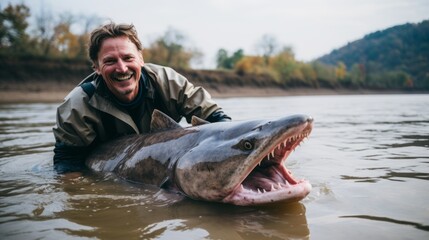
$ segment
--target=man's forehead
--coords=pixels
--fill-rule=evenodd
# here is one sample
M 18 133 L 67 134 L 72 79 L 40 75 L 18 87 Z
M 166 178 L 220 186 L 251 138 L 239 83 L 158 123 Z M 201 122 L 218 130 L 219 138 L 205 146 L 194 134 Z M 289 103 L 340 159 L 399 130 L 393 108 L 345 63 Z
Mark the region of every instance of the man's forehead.
M 126 37 L 121 37 L 123 38 L 113 38 L 105 39 L 101 45 L 99 52 L 99 56 L 101 54 L 107 54 L 111 53 L 118 52 L 125 54 L 135 54 L 139 52 L 136 46 L 130 39 Z

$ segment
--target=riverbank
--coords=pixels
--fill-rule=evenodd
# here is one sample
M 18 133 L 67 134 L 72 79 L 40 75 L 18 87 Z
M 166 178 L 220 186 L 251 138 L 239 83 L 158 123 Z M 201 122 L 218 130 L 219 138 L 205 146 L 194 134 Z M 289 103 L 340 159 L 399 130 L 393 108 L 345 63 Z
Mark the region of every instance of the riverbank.
M 321 88 L 317 89 L 311 88 L 291 88 L 287 89 L 272 87 L 236 86 L 232 87 L 228 86 L 218 86 L 215 88 L 207 86 L 203 86 L 211 94 L 213 98 L 251 97 L 266 97 L 289 96 L 301 96 L 324 95 L 353 95 L 376 94 L 395 94 L 418 93 L 428 93 L 426 92 L 416 92 L 389 90 L 379 91 L 363 89 L 352 90 L 346 89 L 331 89 Z M 53 103 L 57 102 L 60 103 L 73 87 L 65 88 L 64 87 L 56 88 L 54 86 L 46 87 L 33 87 L 29 89 L 26 88 L 0 89 L 0 103 Z
M 0 62 L 0 103 L 25 103 L 38 102 L 42 103 L 51 102 L 61 102 L 68 93 L 82 80 L 82 76 L 86 76 L 92 72 L 89 63 L 82 61 L 55 61 L 47 59 L 2 59 Z M 327 82 L 319 81 L 318 88 L 308 86 L 294 85 L 286 86 L 276 82 L 270 75 L 241 74 L 231 71 L 209 70 L 185 70 L 183 69 L 178 71 L 197 86 L 202 86 L 215 98 L 246 97 L 300 96 L 302 95 L 375 94 L 420 93 L 416 91 L 352 89 L 343 88 L 339 86 L 333 85 Z

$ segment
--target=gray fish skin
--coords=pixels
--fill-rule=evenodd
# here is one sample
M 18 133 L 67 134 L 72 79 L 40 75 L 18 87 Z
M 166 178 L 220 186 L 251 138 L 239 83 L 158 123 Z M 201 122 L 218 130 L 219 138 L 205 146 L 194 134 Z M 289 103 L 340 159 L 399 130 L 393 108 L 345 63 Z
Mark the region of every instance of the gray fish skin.
M 169 190 L 179 192 L 192 199 L 226 203 L 245 206 L 266 204 L 274 202 L 294 202 L 305 198 L 311 190 L 311 186 L 308 181 L 295 179 L 284 165 L 288 156 L 310 133 L 313 125 L 313 119 L 305 115 L 294 115 L 272 120 L 260 120 L 221 122 L 208 124 L 203 120 L 194 117 L 192 126 L 182 127 L 162 112 L 155 110 L 152 117 L 151 133 L 126 136 L 103 145 L 93 151 L 86 161 L 88 167 L 97 172 L 112 172 L 122 178 L 132 182 L 156 185 Z

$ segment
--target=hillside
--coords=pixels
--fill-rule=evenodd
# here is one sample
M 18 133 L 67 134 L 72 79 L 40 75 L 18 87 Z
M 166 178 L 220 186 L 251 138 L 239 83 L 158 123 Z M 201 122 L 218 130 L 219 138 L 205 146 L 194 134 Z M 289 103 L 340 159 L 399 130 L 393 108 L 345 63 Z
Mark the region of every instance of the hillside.
M 366 81 L 376 80 L 383 73 L 387 76 L 392 76 L 392 73 L 401 74 L 405 74 L 410 77 L 414 88 L 423 89 L 429 89 L 429 20 L 416 24 L 406 24 L 392 27 L 382 31 L 378 31 L 367 35 L 362 39 L 349 43 L 345 46 L 335 50 L 328 54 L 321 57 L 316 61 L 331 65 L 336 65 L 340 62 L 344 63 L 349 71 L 354 66 L 358 66 L 362 69 L 365 69 Z

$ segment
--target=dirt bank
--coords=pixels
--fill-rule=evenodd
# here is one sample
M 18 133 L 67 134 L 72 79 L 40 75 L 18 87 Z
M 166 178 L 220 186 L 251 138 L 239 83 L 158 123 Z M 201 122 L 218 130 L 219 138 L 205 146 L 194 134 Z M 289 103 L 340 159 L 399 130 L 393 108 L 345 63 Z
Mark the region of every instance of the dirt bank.
M 61 102 L 66 95 L 86 76 L 92 72 L 89 63 L 84 61 L 56 61 L 45 59 L 0 59 L 0 103 L 55 102 Z M 201 86 L 208 90 L 214 98 L 239 97 L 259 97 L 282 96 L 311 95 L 346 94 L 402 93 L 402 91 L 391 91 L 389 90 L 383 91 L 336 89 L 328 86 L 324 88 L 298 87 L 286 87 L 279 84 L 271 77 L 267 75 L 238 74 L 234 72 L 230 71 L 198 70 L 177 70 L 197 86 Z
M 213 98 L 247 97 L 264 97 L 287 96 L 299 96 L 322 95 L 337 95 L 366 94 L 389 94 L 408 93 L 410 92 L 398 91 L 383 91 L 361 90 L 331 89 L 322 89 L 300 88 L 286 89 L 271 87 L 255 87 L 241 86 L 243 87 L 235 86 L 234 87 L 228 86 L 217 86 L 216 88 L 206 87 L 204 88 L 209 91 Z M 42 86 L 37 87 L 33 85 L 32 90 L 16 87 L 8 90 L 0 89 L 0 103 L 43 103 L 56 102 L 60 103 L 73 87 L 73 85 L 66 89 L 62 87 L 57 89 L 52 87 L 46 88 Z

